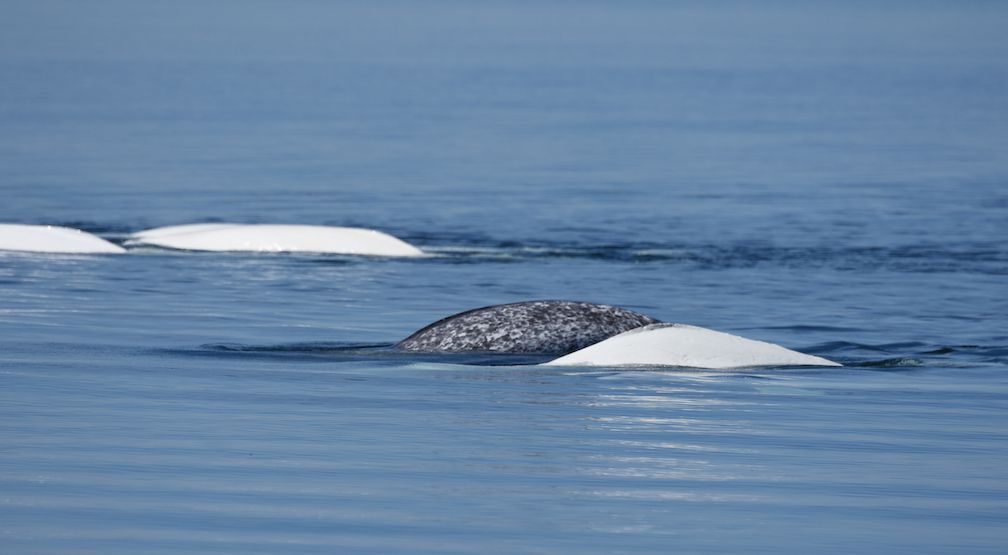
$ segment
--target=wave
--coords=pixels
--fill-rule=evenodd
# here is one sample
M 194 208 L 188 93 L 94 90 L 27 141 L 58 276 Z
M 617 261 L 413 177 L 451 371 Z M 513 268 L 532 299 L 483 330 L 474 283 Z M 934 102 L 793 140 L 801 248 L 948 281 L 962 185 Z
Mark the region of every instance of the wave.
M 426 252 L 462 262 L 495 261 L 517 261 L 533 259 L 579 259 L 639 263 L 665 263 L 697 269 L 726 269 L 771 266 L 806 270 L 819 268 L 857 271 L 948 272 L 966 272 L 1008 276 L 1008 250 L 1002 246 L 980 245 L 953 248 L 930 245 L 909 245 L 893 247 L 825 247 L 699 244 L 683 245 L 666 245 L 631 243 L 621 244 L 516 244 L 511 241 L 478 245 L 421 245 Z
M 300 343 L 257 345 L 230 343 L 217 343 L 205 344 L 196 349 L 164 350 L 159 352 L 173 355 L 227 359 L 273 359 L 326 362 L 397 361 L 407 364 L 418 363 L 444 363 L 456 365 L 487 366 L 517 366 L 534 365 L 553 359 L 555 355 L 496 353 L 428 353 L 404 351 L 392 348 L 394 343 L 304 342 Z
M 884 246 L 860 245 L 778 245 L 761 242 L 701 243 L 642 241 L 599 242 L 596 235 L 565 241 L 523 241 L 495 239 L 484 234 L 467 234 L 449 231 L 418 232 L 407 229 L 391 229 L 394 235 L 420 247 L 433 257 L 401 262 L 418 263 L 453 263 L 516 262 L 545 259 L 576 259 L 648 264 L 663 264 L 692 269 L 723 269 L 777 267 L 806 270 L 829 269 L 844 271 L 890 271 L 914 273 L 961 272 L 1008 276 L 1008 246 L 999 241 L 969 242 L 952 244 L 924 243 Z M 130 234 L 145 226 L 77 221 L 66 221 L 53 224 L 83 230 L 118 244 L 125 243 Z M 310 253 L 293 256 L 321 260 L 346 257 L 342 255 Z
M 891 369 L 896 368 L 975 366 L 996 365 L 1004 365 L 1008 360 L 1008 346 L 994 345 L 987 346 L 973 345 L 944 345 L 921 342 L 900 342 L 876 344 L 836 341 L 808 347 L 807 351 L 827 355 L 841 362 L 847 367 Z
M 228 359 L 259 359 L 328 362 L 396 361 L 406 364 L 427 363 L 475 366 L 520 366 L 540 364 L 556 357 L 551 355 L 484 353 L 423 353 L 402 351 L 393 348 L 393 343 L 301 342 L 282 344 L 270 344 L 208 343 L 195 349 L 167 350 L 159 351 L 171 355 Z M 950 345 L 938 345 L 921 342 L 904 342 L 877 344 L 836 341 L 809 346 L 801 351 L 829 357 L 849 368 L 886 370 L 884 371 L 987 366 L 1004 366 L 1008 361 L 1008 346 Z

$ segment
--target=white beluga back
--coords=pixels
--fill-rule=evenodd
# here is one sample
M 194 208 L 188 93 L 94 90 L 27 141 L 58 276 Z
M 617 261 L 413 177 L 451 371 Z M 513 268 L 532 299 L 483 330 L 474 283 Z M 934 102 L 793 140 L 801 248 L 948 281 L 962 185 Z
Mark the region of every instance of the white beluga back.
M 131 242 L 140 242 L 148 240 L 155 240 L 177 235 L 184 235 L 199 232 L 204 232 L 219 229 L 231 228 L 243 224 L 225 223 L 200 223 L 198 224 L 188 224 L 159 227 L 137 232 L 130 235 Z
M 42 253 L 83 254 L 116 254 L 126 252 L 123 248 L 97 236 L 77 229 L 57 226 L 17 224 L 0 224 L 0 250 Z
M 681 324 L 653 324 L 627 331 L 543 364 L 555 366 L 666 366 L 711 369 L 725 369 L 774 366 L 841 366 L 837 363 L 823 358 L 794 351 L 775 344 L 745 338 L 700 327 Z
M 395 257 L 410 257 L 425 256 L 420 249 L 393 236 L 376 230 L 360 228 L 308 225 L 210 223 L 172 226 L 150 229 L 131 235 L 128 245 L 150 245 L 174 249 L 202 251 L 302 252 L 308 252 Z

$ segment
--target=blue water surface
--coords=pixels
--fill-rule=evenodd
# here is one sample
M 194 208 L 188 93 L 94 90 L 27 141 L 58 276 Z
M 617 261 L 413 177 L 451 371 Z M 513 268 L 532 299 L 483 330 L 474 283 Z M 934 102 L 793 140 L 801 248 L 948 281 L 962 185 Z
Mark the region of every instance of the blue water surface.
M 1003 553 L 1008 542 L 1008 10 L 1001 2 L 452 2 L 70 2 L 6 1 L 0 36 L 0 222 L 76 226 L 115 241 L 146 227 L 213 221 L 358 225 L 390 232 L 438 256 L 406 260 L 303 254 L 200 253 L 141 248 L 119 256 L 0 253 L 0 553 L 72 553 Z M 759 369 L 714 373 L 669 369 L 557 368 L 391 351 L 383 347 L 448 314 L 488 304 L 546 298 L 596 301 L 771 342 L 843 362 L 844 369 Z

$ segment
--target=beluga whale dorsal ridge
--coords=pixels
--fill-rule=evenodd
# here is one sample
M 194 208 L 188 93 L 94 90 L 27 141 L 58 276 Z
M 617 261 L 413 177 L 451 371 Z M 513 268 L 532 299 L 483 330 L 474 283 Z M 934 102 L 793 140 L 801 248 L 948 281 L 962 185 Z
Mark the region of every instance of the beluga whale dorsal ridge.
M 125 252 L 125 249 L 97 236 L 78 229 L 58 226 L 19 224 L 0 224 L 0 250 L 42 253 L 67 254 L 117 254 Z
M 554 300 L 538 300 L 490 306 L 467 311 L 450 316 L 422 328 L 397 344 L 397 348 L 409 351 L 436 352 L 463 352 L 565 354 L 578 350 L 623 332 L 659 321 L 654 318 L 619 307 L 582 302 Z
M 653 324 L 625 332 L 543 364 L 558 366 L 668 366 L 713 369 L 727 369 L 769 366 L 842 366 L 827 359 L 794 351 L 775 344 L 746 338 L 700 327 L 681 324 Z
M 426 256 L 422 250 L 392 235 L 373 229 L 316 225 L 209 223 L 205 224 L 187 224 L 150 229 L 132 234 L 128 245 L 149 245 L 175 249 L 198 251 L 294 252 L 307 252 L 372 256 L 409 257 Z

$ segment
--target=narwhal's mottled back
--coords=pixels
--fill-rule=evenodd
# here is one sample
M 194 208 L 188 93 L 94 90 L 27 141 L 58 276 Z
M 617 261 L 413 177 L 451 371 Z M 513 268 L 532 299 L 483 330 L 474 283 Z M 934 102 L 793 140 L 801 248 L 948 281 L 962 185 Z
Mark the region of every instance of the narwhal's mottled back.
M 648 316 L 618 307 L 581 302 L 546 300 L 498 305 L 475 309 L 444 318 L 417 331 L 399 343 L 396 348 L 411 351 L 434 352 L 482 352 L 566 354 L 596 343 L 620 333 L 659 321 Z

